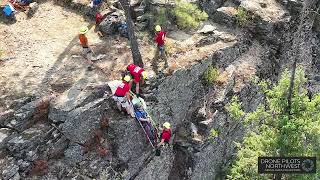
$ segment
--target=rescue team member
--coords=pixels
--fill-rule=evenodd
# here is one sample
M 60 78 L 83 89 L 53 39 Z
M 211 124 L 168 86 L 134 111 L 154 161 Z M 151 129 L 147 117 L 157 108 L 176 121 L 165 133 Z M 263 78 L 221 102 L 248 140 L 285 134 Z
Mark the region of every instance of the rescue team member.
M 91 69 L 93 64 L 92 60 L 94 60 L 92 56 L 92 54 L 93 54 L 91 49 L 90 49 L 88 44 L 88 40 L 85 34 L 89 31 L 88 27 L 84 26 L 85 27 L 81 27 L 79 33 L 79 38 L 81 45 L 83 48 L 83 52 L 86 57 L 87 60 L 90 65 L 88 68 Z
M 146 80 L 148 75 L 146 71 L 142 68 L 136 65 L 132 64 L 131 64 L 127 66 L 127 71 L 129 71 L 131 75 L 132 76 L 136 86 L 135 89 L 136 89 L 136 93 L 138 97 L 140 96 L 139 91 L 140 93 L 140 81 L 142 85 L 144 82 L 144 80 Z M 130 85 L 132 85 L 131 83 Z
M 129 82 L 131 81 L 131 77 L 127 75 L 123 78 L 123 82 L 118 86 L 113 96 L 113 99 L 116 101 L 118 109 L 121 111 L 122 111 L 122 107 L 126 109 L 127 113 L 133 117 L 135 117 L 134 114 L 133 109 L 130 102 L 130 95 L 129 90 L 130 92 L 130 87 Z
M 159 26 L 158 24 L 155 28 L 155 33 L 156 31 L 155 36 L 156 34 L 155 39 L 156 44 L 157 42 L 157 49 L 155 54 L 155 58 L 158 59 L 159 57 L 159 53 L 160 55 L 161 56 L 162 56 L 165 62 L 165 67 L 168 67 L 167 56 L 166 58 L 165 49 L 165 42 L 166 32 L 162 31 L 160 24 Z
M 105 15 L 102 15 L 99 11 L 97 14 L 96 12 L 95 22 L 96 20 L 95 32 L 97 32 L 98 36 L 103 37 L 103 35 L 101 29 L 100 23 L 102 22 L 105 17 Z
M 160 142 L 157 146 L 158 147 L 159 147 L 165 144 L 166 143 L 168 144 L 170 140 L 171 136 L 171 132 L 170 128 L 171 126 L 169 122 L 165 122 L 163 125 L 163 129 L 160 136 L 161 141 Z

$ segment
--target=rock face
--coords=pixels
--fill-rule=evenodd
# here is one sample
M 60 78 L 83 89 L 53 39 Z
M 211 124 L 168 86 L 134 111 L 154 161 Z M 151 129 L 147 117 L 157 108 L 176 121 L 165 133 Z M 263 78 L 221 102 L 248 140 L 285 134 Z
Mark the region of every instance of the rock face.
M 214 13 L 212 18 L 213 18 L 215 22 L 226 25 L 227 26 L 231 27 L 235 25 L 235 16 L 237 12 L 237 9 L 234 7 L 221 7 L 217 9 L 215 13 Z
M 68 113 L 75 109 L 95 100 L 95 99 L 103 97 L 104 93 L 105 89 L 106 91 L 107 86 L 104 86 L 99 89 L 92 90 L 92 87 L 88 86 L 86 86 L 88 82 L 84 80 L 80 80 L 80 81 L 67 91 L 65 92 L 52 102 L 51 103 L 48 118 L 54 122 L 65 122 Z
M 67 121 L 64 122 L 62 126 L 62 130 L 63 132 L 70 140 L 83 144 L 92 136 L 94 130 L 96 130 L 100 125 L 100 120 L 105 117 L 103 113 L 104 109 L 109 108 L 108 104 L 106 103 L 111 99 L 106 98 L 102 98 L 87 104 L 85 106 L 81 107 L 80 107 L 68 113 L 66 117 Z
M 13 164 L 9 166 L 2 172 L 2 176 L 4 180 L 8 180 L 10 179 L 14 180 L 18 180 L 20 179 L 19 172 L 18 174 L 19 167 L 17 165 Z
M 320 15 L 318 14 L 315 15 L 314 26 L 313 24 L 314 29 L 316 32 L 320 32 Z
M 99 28 L 101 32 L 107 35 L 112 35 L 118 32 L 118 28 L 121 23 L 125 21 L 125 16 L 124 18 L 123 12 L 119 11 L 115 11 L 117 12 L 113 12 L 107 15 L 106 16 L 103 21 L 99 24 Z
M 225 105 L 229 103 L 232 96 L 236 95 L 241 99 L 243 111 L 252 112 L 263 99 L 257 86 L 249 80 L 253 74 L 268 78 L 277 74 L 273 71 L 281 71 L 276 63 L 286 63 L 278 59 L 284 59 L 289 56 L 279 56 L 279 51 L 287 52 L 285 47 L 278 47 L 282 40 L 281 35 L 275 36 L 287 21 L 281 18 L 286 16 L 287 11 L 284 6 L 291 12 L 301 11 L 301 1 L 281 1 L 282 6 L 276 1 L 271 0 L 264 2 L 256 0 L 245 0 L 227 1 L 212 0 L 199 2 L 215 21 L 230 27 L 235 27 L 235 15 L 237 8 L 233 2 L 254 15 L 253 21 L 254 27 L 247 27 L 252 34 L 236 37 L 238 41 L 234 46 L 208 55 L 209 57 L 186 69 L 181 69 L 171 74 L 154 79 L 148 88 L 149 98 L 147 102 L 153 119 L 161 124 L 168 120 L 172 126 L 172 146 L 161 149 L 161 156 L 156 156 L 139 125 L 135 119 L 121 114 L 115 110 L 115 104 L 111 98 L 106 85 L 90 85 L 83 79 L 62 94 L 53 101 L 33 101 L 28 98 L 17 101 L 11 111 L 1 113 L 0 122 L 9 127 L 0 129 L 0 146 L 1 152 L 0 171 L 2 179 L 26 179 L 30 178 L 41 179 L 150 179 L 224 179 L 232 159 L 236 151 L 234 141 L 238 142 L 242 140 L 245 130 L 241 122 L 233 120 L 226 111 Z M 300 26 L 306 28 L 306 34 L 299 35 L 301 48 L 306 49 L 300 57 L 305 65 L 312 62 L 309 69 L 311 75 L 309 87 L 311 94 L 320 92 L 318 72 L 320 52 L 318 47 L 320 41 L 318 33 L 308 31 L 307 26 Z M 218 33 L 214 26 L 207 26 L 198 32 L 211 35 L 203 38 L 197 46 L 211 45 L 217 41 L 228 41 L 229 37 Z M 215 85 L 206 87 L 202 83 L 203 73 L 211 65 L 219 70 L 220 74 Z M 106 20 L 105 31 L 113 33 L 114 28 L 111 21 Z M 211 135 L 211 129 L 219 132 L 216 138 Z M 272 41 L 261 46 L 261 40 L 267 40 Z M 314 28 L 316 32 L 318 19 L 315 20 Z M 291 42 L 283 46 L 292 46 Z M 297 35 L 290 32 L 288 36 Z M 136 8 L 137 14 L 142 12 Z M 49 112 L 47 102 L 50 102 Z
M 200 0 L 199 3 L 202 9 L 210 16 L 211 16 L 215 13 L 217 9 L 223 5 L 224 1 L 225 0 Z

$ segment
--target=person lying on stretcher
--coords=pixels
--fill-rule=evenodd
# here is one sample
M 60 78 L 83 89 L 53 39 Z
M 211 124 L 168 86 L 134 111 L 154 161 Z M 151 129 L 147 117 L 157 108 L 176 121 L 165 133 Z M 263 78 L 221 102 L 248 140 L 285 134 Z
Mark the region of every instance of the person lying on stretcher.
M 134 105 L 135 107 L 135 112 L 137 120 L 141 121 L 142 123 L 143 125 L 144 123 L 142 122 L 147 122 L 150 123 L 150 119 L 149 119 L 147 114 L 144 110 L 141 103 L 138 103 Z
M 135 110 L 136 119 L 141 122 L 142 125 L 148 137 L 152 144 L 155 144 L 156 136 L 154 129 L 152 127 L 150 118 L 146 112 L 144 110 L 141 103 L 134 104 Z

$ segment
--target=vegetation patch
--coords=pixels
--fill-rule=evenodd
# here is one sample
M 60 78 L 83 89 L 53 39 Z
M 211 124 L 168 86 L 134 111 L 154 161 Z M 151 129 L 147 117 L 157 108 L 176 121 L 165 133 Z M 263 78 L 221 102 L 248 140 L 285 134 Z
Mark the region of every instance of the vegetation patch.
M 248 13 L 244 8 L 240 7 L 237 10 L 235 17 L 237 25 L 242 27 L 246 26 L 250 23 L 251 19 Z
M 204 84 L 206 85 L 210 85 L 214 84 L 216 80 L 219 75 L 219 73 L 218 69 L 217 69 L 210 65 L 206 71 L 204 72 L 203 76 Z
M 243 110 L 242 112 L 241 106 L 241 102 L 240 102 L 238 97 L 236 96 L 234 96 L 231 101 L 231 102 L 226 108 L 232 118 L 236 120 L 240 120 L 245 114 Z
M 202 21 L 203 21 L 207 20 L 208 16 L 206 12 L 200 10 L 197 6 L 197 5 L 189 3 L 183 0 L 176 0 L 176 5 L 174 9 L 173 8 L 173 13 L 176 18 L 178 27 L 184 29 L 194 29 L 198 27 Z
M 290 110 L 288 104 L 288 97 L 291 73 L 284 71 L 278 84 L 272 87 L 268 88 L 266 84 L 262 84 L 262 92 L 265 96 L 265 101 L 259 105 L 255 111 L 246 114 L 243 122 L 247 130 L 247 132 L 242 143 L 236 143 L 238 150 L 235 160 L 229 172 L 228 179 L 273 179 L 273 174 L 258 174 L 257 168 L 258 164 L 257 160 L 259 156 L 297 157 L 302 156 L 320 156 L 320 94 L 314 95 L 310 101 L 307 95 L 307 91 L 305 87 L 306 80 L 305 75 L 302 69 L 298 68 L 295 76 L 292 97 L 292 102 Z M 320 170 L 320 163 L 317 161 L 317 174 L 282 174 L 282 179 L 318 179 Z M 234 111 L 241 111 L 239 105 L 233 105 Z M 244 112 L 234 114 L 244 115 Z

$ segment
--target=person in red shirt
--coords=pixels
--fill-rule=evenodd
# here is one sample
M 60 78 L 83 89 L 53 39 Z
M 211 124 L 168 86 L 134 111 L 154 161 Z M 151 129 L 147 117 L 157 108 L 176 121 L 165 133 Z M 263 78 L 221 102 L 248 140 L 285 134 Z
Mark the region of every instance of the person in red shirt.
M 165 122 L 163 125 L 163 129 L 160 137 L 161 139 L 160 143 L 157 146 L 159 147 L 165 144 L 166 143 L 168 144 L 170 140 L 171 136 L 171 131 L 170 126 L 171 126 L 169 122 Z
M 137 96 L 140 96 L 139 91 L 140 93 L 140 81 L 142 85 L 144 82 L 144 80 L 146 80 L 148 75 L 146 71 L 142 68 L 136 65 L 132 64 L 131 64 L 127 66 L 127 72 L 128 70 L 133 78 L 133 82 L 134 81 L 136 86 L 135 88 Z M 130 82 L 130 85 L 132 85 L 132 82 Z
M 131 85 L 130 87 L 129 82 L 131 81 L 131 77 L 129 76 L 125 76 L 123 79 L 123 81 L 117 88 L 113 96 L 113 99 L 116 101 L 119 111 L 123 111 L 122 110 L 121 106 L 122 107 L 126 109 L 127 113 L 133 117 L 134 117 L 134 114 L 133 109 L 130 102 L 130 93 L 129 93 Z
M 165 43 L 166 31 L 165 33 L 162 29 L 161 31 L 161 26 L 157 25 L 155 28 L 156 33 L 155 40 L 156 44 L 157 42 L 157 48 L 155 56 L 155 59 L 158 59 L 160 54 L 160 58 L 162 56 L 165 62 L 165 67 L 168 67 L 168 64 L 166 56 L 165 47 Z
M 107 15 L 102 15 L 99 11 L 96 15 L 95 20 L 96 21 L 95 32 L 97 32 L 98 36 L 103 37 L 103 35 L 101 29 L 100 23 L 103 21 L 106 16 Z

